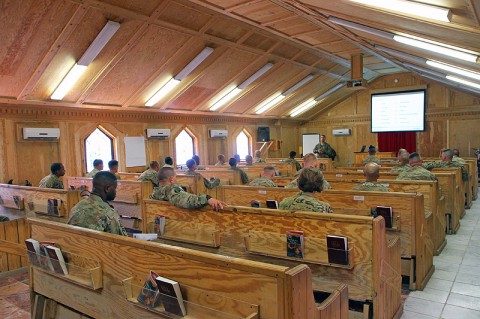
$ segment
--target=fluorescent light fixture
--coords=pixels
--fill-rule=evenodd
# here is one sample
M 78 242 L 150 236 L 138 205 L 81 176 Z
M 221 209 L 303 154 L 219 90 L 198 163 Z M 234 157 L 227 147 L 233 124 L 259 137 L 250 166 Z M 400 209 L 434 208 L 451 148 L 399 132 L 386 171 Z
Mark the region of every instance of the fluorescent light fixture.
M 461 75 L 467 77 L 477 80 L 480 80 L 480 73 L 475 72 L 464 69 L 458 68 L 454 66 L 434 61 L 430 60 L 427 60 L 426 63 L 428 65 L 444 70 Z
M 187 76 L 205 60 L 214 50 L 213 48 L 209 47 L 205 47 L 196 57 L 175 76 L 172 78 L 161 88 L 147 101 L 145 105 L 150 107 L 154 105 L 174 88 Z
M 449 22 L 451 21 L 451 11 L 448 9 L 429 5 L 411 1 L 399 0 L 385 0 L 381 1 L 377 0 L 351 0 L 351 1 L 359 3 L 388 10 L 402 13 L 426 18 L 440 21 Z
M 177 86 L 180 82 L 180 80 L 176 80 L 175 78 L 171 78 L 167 83 L 150 98 L 145 105 L 146 106 L 152 106 L 154 105 L 161 99 Z
M 225 95 L 211 106 L 209 110 L 214 111 L 223 106 L 231 100 L 241 92 L 242 90 L 237 87 L 233 89 L 230 92 Z
M 453 76 L 448 75 L 445 77 L 449 80 L 466 85 L 472 87 L 476 89 L 480 89 L 480 84 L 461 79 Z
M 404 63 L 403 62 L 404 66 L 414 69 L 423 73 L 426 73 L 437 77 L 444 78 L 446 77 L 446 75 L 442 73 L 429 69 L 423 67 L 408 63 Z
M 218 109 L 223 106 L 231 100 L 237 95 L 245 88 L 248 86 L 260 77 L 270 69 L 273 67 L 273 63 L 268 63 L 260 69 L 251 76 L 237 87 L 232 90 L 221 98 L 210 107 L 210 111 L 214 111 Z
M 287 96 L 292 93 L 296 90 L 310 81 L 315 77 L 313 76 L 315 75 L 311 74 L 309 75 L 296 84 L 283 93 L 282 94 L 283 96 Z
M 394 56 L 396 56 L 402 58 L 402 59 L 412 61 L 421 64 L 425 64 L 427 60 L 428 59 L 422 58 L 417 56 L 393 49 L 378 45 L 375 45 L 375 48 Z
M 119 22 L 109 21 L 107 23 L 79 60 L 70 70 L 52 94 L 51 99 L 54 100 L 62 100 L 64 97 L 84 72 L 88 66 L 97 56 L 117 31 L 120 26 Z
M 112 21 L 108 21 L 104 27 L 77 63 L 77 64 L 87 66 L 93 61 L 110 40 L 120 27 L 120 23 Z
M 445 46 L 439 43 L 423 40 L 419 40 L 404 36 L 394 35 L 393 39 L 398 42 L 419 48 L 452 57 L 457 59 L 464 60 L 470 62 L 476 63 L 479 56 L 465 52 L 460 48 L 453 47 L 455 48 L 453 49 Z
M 205 47 L 191 62 L 174 77 L 177 80 L 181 81 L 203 62 L 211 53 L 213 53 L 214 49 L 210 47 Z
M 395 40 L 395 41 L 422 49 L 430 51 L 470 62 L 477 63 L 480 59 L 478 54 L 465 52 L 467 51 L 461 48 L 441 43 L 410 35 L 398 35 L 361 24 L 331 16 L 327 19 L 333 23 L 357 30 L 375 35 L 381 37 Z
M 259 109 L 256 112 L 256 114 L 261 114 L 268 110 L 278 103 L 286 97 L 286 96 L 281 94 L 279 95 L 265 103 L 261 105 Z
M 61 82 L 54 92 L 51 97 L 52 100 L 62 100 L 64 97 L 76 82 L 81 76 L 87 68 L 87 66 L 75 64 Z
M 321 100 L 322 100 L 339 89 L 343 87 L 344 87 L 344 83 L 339 83 L 333 87 L 318 97 L 314 99 L 319 102 Z
M 312 107 L 320 101 L 316 101 L 315 99 L 310 99 L 300 105 L 291 111 L 290 115 L 291 117 L 295 117 L 300 114 L 303 113 Z
M 273 64 L 272 63 L 268 63 L 265 65 L 251 76 L 237 87 L 241 90 L 247 87 L 248 86 L 264 74 L 273 67 Z

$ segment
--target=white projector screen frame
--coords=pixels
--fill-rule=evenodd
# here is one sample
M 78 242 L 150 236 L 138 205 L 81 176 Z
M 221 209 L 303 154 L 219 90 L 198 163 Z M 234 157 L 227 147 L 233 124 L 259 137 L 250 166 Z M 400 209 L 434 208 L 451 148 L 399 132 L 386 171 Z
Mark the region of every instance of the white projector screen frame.
M 310 153 L 313 153 L 313 150 L 315 146 L 319 143 L 320 143 L 320 134 L 316 133 L 309 133 L 307 134 L 303 134 L 302 137 L 302 149 L 303 155 Z
M 425 120 L 426 92 L 425 88 L 415 90 L 378 93 L 371 93 L 371 133 L 390 132 L 417 132 L 425 130 Z

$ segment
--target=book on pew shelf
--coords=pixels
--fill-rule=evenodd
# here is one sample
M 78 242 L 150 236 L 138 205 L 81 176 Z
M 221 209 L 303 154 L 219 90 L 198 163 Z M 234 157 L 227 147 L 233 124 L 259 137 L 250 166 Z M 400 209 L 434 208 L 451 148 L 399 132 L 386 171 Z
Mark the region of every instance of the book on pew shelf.
M 186 310 L 183 299 L 179 284 L 175 281 L 161 276 L 157 276 L 156 279 L 157 284 L 160 295 L 160 298 L 166 311 L 168 312 L 182 317 L 186 315 Z
M 23 198 L 21 198 L 21 197 L 17 195 L 13 195 L 13 199 L 15 204 L 18 210 L 19 209 L 24 209 L 24 205 Z
M 349 264 L 348 255 L 348 240 L 346 237 L 331 235 L 327 235 L 327 244 L 328 262 L 334 264 L 347 265 Z
M 266 207 L 270 209 L 278 209 L 278 202 L 275 200 L 266 200 Z
M 137 297 L 137 301 L 145 306 L 153 308 L 157 307 L 160 303 L 159 292 L 156 279 L 159 275 L 151 270 L 150 274 L 146 280 L 142 289 Z
M 68 274 L 67 266 L 64 258 L 60 248 L 54 246 L 48 245 L 45 246 L 45 247 L 53 268 L 55 272 L 66 275 Z
M 165 227 L 166 221 L 166 217 L 162 215 L 156 215 L 155 218 L 155 222 L 154 231 L 158 234 L 159 232 L 161 236 L 162 234 L 163 236 Z
M 300 258 L 304 258 L 303 251 L 304 253 L 304 232 L 302 231 L 288 230 L 286 233 L 287 256 L 288 257 Z
M 39 255 L 41 267 L 42 268 L 46 270 L 55 271 L 52 264 L 47 251 L 46 248 L 47 245 L 55 246 L 54 242 L 43 241 L 39 243 L 40 249 L 40 255 Z
M 60 212 L 59 210 L 61 206 L 62 202 L 61 199 L 53 198 L 49 198 L 47 201 L 47 212 L 49 215 L 60 216 Z
M 133 238 L 139 239 L 141 240 L 152 241 L 158 239 L 158 234 L 156 233 L 133 233 Z
M 252 200 L 251 203 L 251 207 L 255 208 L 259 208 L 261 207 L 261 203 L 257 200 Z
M 393 211 L 392 207 L 381 206 L 377 206 L 375 210 L 376 210 L 377 217 L 378 216 L 382 216 L 385 220 L 385 224 L 386 228 L 392 228 L 392 223 Z
M 39 256 L 41 254 L 39 241 L 35 240 L 35 239 L 30 238 L 25 240 L 26 247 L 29 254 L 30 260 L 35 266 L 42 267 L 41 260 Z

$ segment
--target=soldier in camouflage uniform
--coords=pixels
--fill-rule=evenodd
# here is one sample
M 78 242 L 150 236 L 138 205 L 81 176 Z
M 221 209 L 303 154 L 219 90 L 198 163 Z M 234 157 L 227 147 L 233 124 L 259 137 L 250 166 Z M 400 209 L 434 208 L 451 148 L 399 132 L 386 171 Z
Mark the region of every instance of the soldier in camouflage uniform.
M 267 166 L 263 168 L 263 173 L 262 177 L 257 178 L 250 182 L 249 186 L 253 186 L 272 187 L 277 187 L 276 183 L 274 183 L 272 179 L 275 175 L 275 168 L 272 166 Z
M 245 166 L 253 166 L 253 157 L 250 155 L 246 155 L 245 159 L 246 163 Z
M 289 158 L 285 159 L 284 162 L 287 163 L 295 163 L 296 169 L 298 171 L 300 171 L 302 168 L 299 162 L 295 160 L 295 157 L 297 153 L 295 151 L 291 151 L 289 154 Z
M 377 164 L 380 164 L 380 159 L 375 156 L 376 152 L 376 150 L 374 146 L 372 145 L 370 145 L 368 150 L 369 156 L 366 157 L 362 162 L 362 164 L 366 164 L 370 162 L 373 162 Z
M 298 188 L 298 178 L 304 169 L 309 167 L 313 167 L 317 169 L 322 176 L 322 189 L 331 189 L 331 187 L 324 177 L 323 179 L 323 172 L 322 174 L 320 170 L 318 170 L 318 161 L 316 156 L 312 153 L 308 153 L 303 157 L 304 161 L 304 168 L 296 173 L 296 174 L 293 176 L 297 178 L 295 179 L 285 186 L 285 188 Z
M 313 167 L 309 167 L 303 169 L 298 179 L 298 184 L 301 192 L 294 196 L 283 199 L 279 205 L 279 209 L 289 210 L 318 212 L 327 213 L 334 213 L 330 205 L 315 198 L 314 193 L 322 191 L 323 179 L 323 174 L 317 169 Z
M 106 171 L 97 173 L 93 179 L 93 189 L 90 196 L 77 203 L 72 209 L 70 214 L 71 216 L 67 223 L 71 225 L 107 232 L 120 235 L 127 236 L 127 233 L 125 229 L 121 224 L 120 217 L 114 208 L 108 204 L 108 201 L 115 199 L 117 183 L 116 177 L 111 173 Z
M 262 158 L 261 157 L 261 152 L 260 150 L 256 150 L 255 153 L 255 155 L 253 159 L 253 163 L 266 163 L 266 161 Z
M 150 198 L 157 200 L 169 201 L 173 205 L 181 208 L 192 209 L 200 208 L 209 205 L 215 210 L 222 209 L 226 204 L 211 197 L 211 196 L 202 194 L 196 195 L 185 192 L 176 182 L 176 174 L 174 168 L 161 168 L 158 174 L 159 183 L 159 187 L 156 187 Z
M 248 184 L 249 180 L 248 175 L 241 169 L 236 166 L 237 164 L 237 162 L 235 158 L 233 157 L 229 159 L 229 161 L 230 169 L 232 170 L 239 171 L 241 175 L 241 180 L 242 184 Z
M 119 175 L 118 174 L 118 161 L 116 160 L 112 160 L 108 162 L 109 172 L 115 175 L 117 179 L 118 180 L 120 180 L 121 179 Z
M 219 154 L 217 157 L 217 161 L 218 160 L 216 164 L 214 165 L 217 166 L 227 166 L 227 164 L 225 160 L 225 156 L 223 154 Z
M 156 161 L 151 161 L 149 165 L 149 169 L 145 171 L 139 176 L 138 180 L 141 181 L 150 181 L 153 185 L 154 187 L 158 187 L 158 174 L 159 168 L 160 170 L 159 163 Z
M 322 158 L 331 158 L 332 160 L 335 158 L 336 154 L 335 150 L 329 145 L 331 144 L 326 143 L 326 136 L 322 134 L 320 137 L 320 143 L 317 144 L 314 148 L 313 153 L 315 153 L 317 157 Z
M 408 170 L 412 167 L 409 164 L 409 155 L 408 151 L 404 149 L 400 149 L 398 153 L 398 159 L 399 165 L 396 166 L 392 168 L 390 172 L 395 173 L 399 173 L 406 170 Z
M 200 163 L 200 159 L 198 155 L 195 155 L 191 158 L 195 161 L 196 165 L 196 170 L 205 170 L 205 167 L 201 166 Z
M 459 167 L 461 168 L 462 176 L 462 181 L 468 181 L 468 174 L 464 166 L 457 161 L 458 162 L 454 162 L 452 161 L 453 157 L 453 153 L 452 150 L 448 149 L 444 149 L 441 154 L 441 160 L 443 161 L 430 162 L 424 163 L 423 166 L 428 170 L 430 170 L 434 168 L 451 167 Z
M 175 169 L 174 165 L 173 165 L 174 163 L 172 157 L 168 156 L 166 157 L 165 157 L 164 161 L 164 165 L 161 167 L 170 167 Z M 158 174 L 158 169 L 156 174 L 157 176 Z
M 464 159 L 459 157 L 459 151 L 460 150 L 456 149 L 451 150 L 453 151 L 453 155 L 452 162 L 454 162 L 458 163 L 462 165 L 466 165 L 466 163 Z
M 370 162 L 365 165 L 364 169 L 364 173 L 366 180 L 365 182 L 358 185 L 353 188 L 353 190 L 368 191 L 374 191 L 389 192 L 388 188 L 377 182 L 377 181 L 379 177 L 379 171 L 380 167 L 377 163 Z
M 62 163 L 52 163 L 51 168 L 50 166 L 51 174 L 45 177 L 40 181 L 39 186 L 41 188 L 43 188 L 64 189 L 64 186 L 60 178 L 61 177 L 65 175 L 65 169 Z
M 103 170 L 103 161 L 100 159 L 95 159 L 93 163 L 94 169 L 87 174 L 86 177 L 88 178 L 92 178 L 99 172 Z
M 404 171 L 400 173 L 396 179 L 399 180 L 427 180 L 436 181 L 438 180 L 436 176 L 422 166 L 423 162 L 419 154 L 415 152 L 409 155 L 409 161 L 410 169 Z
M 186 164 L 188 168 L 188 169 L 185 173 L 185 175 L 191 175 L 195 176 L 197 175 L 201 175 L 200 173 L 196 172 L 196 167 L 197 169 L 196 163 L 194 159 L 189 159 L 191 160 L 187 160 Z M 208 179 L 202 177 L 204 182 L 205 187 L 209 189 L 212 189 L 220 186 L 220 180 L 216 178 L 215 179 L 213 176 L 211 180 L 206 180 Z

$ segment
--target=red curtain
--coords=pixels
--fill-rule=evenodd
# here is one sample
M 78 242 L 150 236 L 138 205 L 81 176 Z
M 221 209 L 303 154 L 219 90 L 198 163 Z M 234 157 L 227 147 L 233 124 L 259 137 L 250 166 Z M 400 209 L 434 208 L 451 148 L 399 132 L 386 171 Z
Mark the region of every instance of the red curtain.
M 389 132 L 385 133 L 378 133 L 378 150 L 382 152 L 397 152 L 401 148 L 406 149 L 409 153 L 416 152 L 416 132 Z

